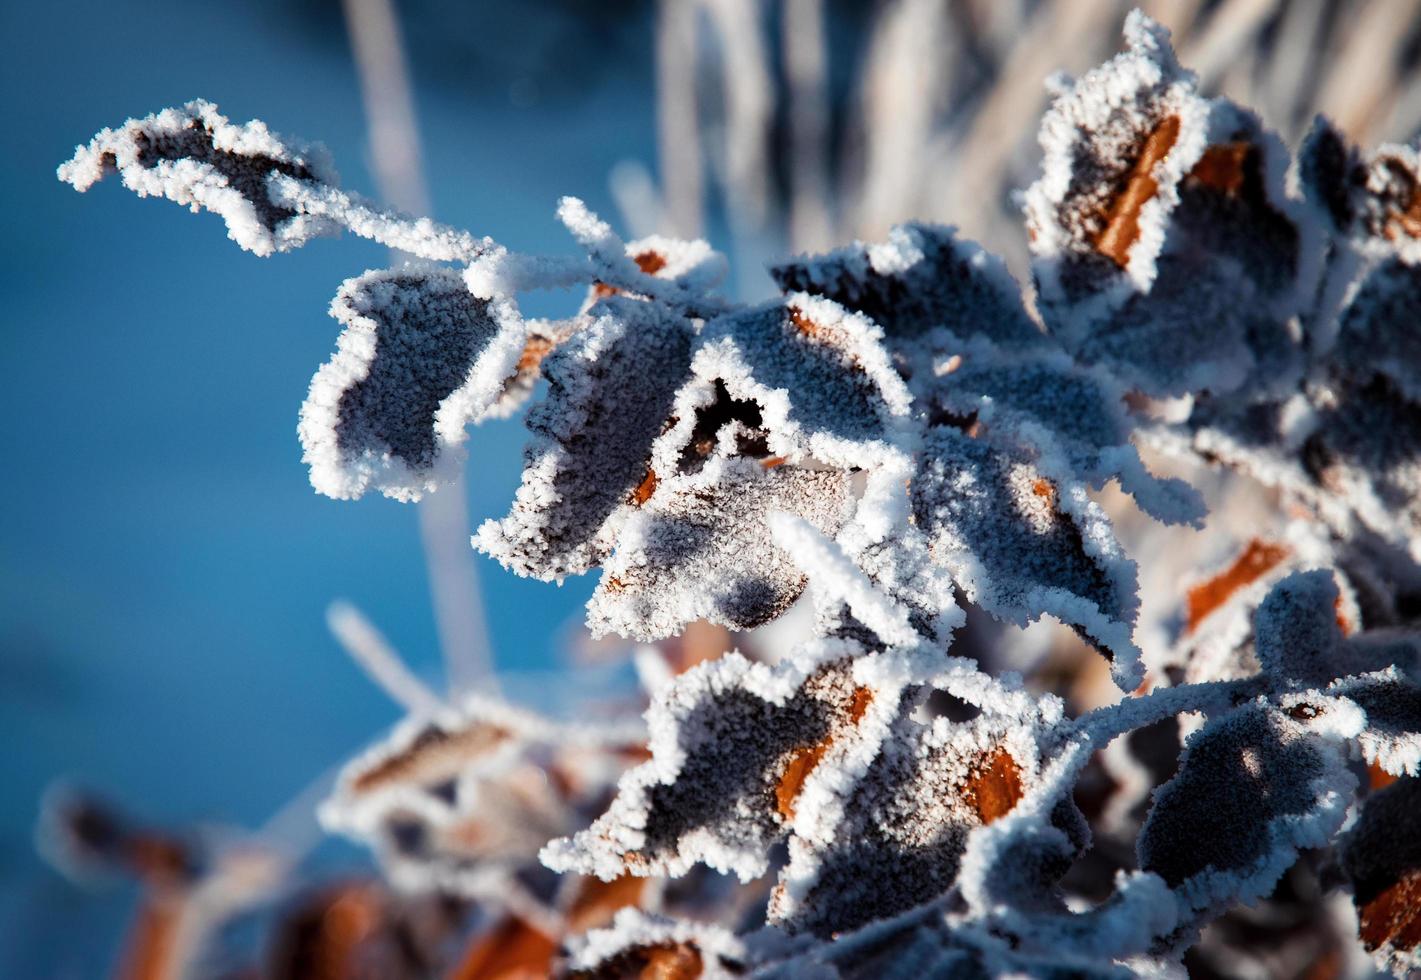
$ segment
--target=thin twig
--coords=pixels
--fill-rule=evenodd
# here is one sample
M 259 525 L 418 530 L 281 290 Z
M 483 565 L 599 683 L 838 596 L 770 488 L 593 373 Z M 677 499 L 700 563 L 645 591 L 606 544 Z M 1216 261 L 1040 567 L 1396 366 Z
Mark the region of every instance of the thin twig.
M 333 635 L 355 662 L 389 697 L 411 714 L 426 718 L 435 716 L 446 710 L 446 704 L 410 671 L 385 638 L 356 607 L 346 601 L 335 601 L 327 608 L 327 624 Z

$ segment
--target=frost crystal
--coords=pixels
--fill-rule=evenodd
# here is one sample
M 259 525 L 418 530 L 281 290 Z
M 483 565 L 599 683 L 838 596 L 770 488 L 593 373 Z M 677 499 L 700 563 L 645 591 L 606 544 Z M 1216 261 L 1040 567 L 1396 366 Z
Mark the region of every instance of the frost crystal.
M 445 268 L 408 268 L 371 272 L 345 283 L 332 304 L 331 315 L 345 325 L 334 357 L 316 373 L 302 411 L 299 431 L 314 488 L 335 498 L 356 498 L 373 487 L 396 499 L 413 500 L 436 488 L 460 464 L 465 425 L 478 420 L 497 400 L 523 349 L 525 328 L 511 304 L 473 297 L 458 274 Z
M 1022 626 L 1046 613 L 1076 628 L 1112 658 L 1113 670 L 1123 687 L 1139 683 L 1138 652 L 1131 638 L 1136 608 L 1134 565 L 1120 553 L 1105 515 L 1078 484 L 1052 480 L 1039 472 L 1023 454 L 999 453 L 951 427 L 936 427 L 927 434 L 924 467 L 913 482 L 913 510 L 937 560 L 946 563 L 971 600 L 998 617 Z

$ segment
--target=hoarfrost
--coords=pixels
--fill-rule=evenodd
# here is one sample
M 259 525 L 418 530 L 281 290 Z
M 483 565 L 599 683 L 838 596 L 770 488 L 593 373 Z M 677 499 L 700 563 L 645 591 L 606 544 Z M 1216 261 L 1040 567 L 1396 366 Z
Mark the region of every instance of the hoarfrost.
M 523 350 L 525 328 L 511 302 L 474 298 L 457 272 L 442 267 L 412 267 L 370 272 L 345 282 L 332 304 L 331 314 L 344 325 L 335 356 L 316 373 L 302 411 L 299 432 L 313 487 L 335 498 L 357 498 L 373 487 L 396 499 L 415 500 L 445 482 L 461 463 L 466 424 L 477 421 L 497 401 Z
M 1048 614 L 1077 629 L 1111 659 L 1113 676 L 1124 689 L 1132 688 L 1142 679 L 1138 651 L 1131 638 L 1137 605 L 1135 565 L 1122 555 L 1103 512 L 1078 485 L 1046 478 L 1023 455 L 1000 452 L 951 427 L 937 426 L 926 435 L 923 461 L 912 487 L 914 513 L 935 558 L 949 567 L 969 598 L 996 617 L 1020 626 Z
M 475 545 L 521 574 L 550 579 L 582 573 L 600 563 L 613 549 L 619 524 L 654 497 L 662 477 L 651 466 L 651 446 L 669 416 L 675 391 L 689 374 L 691 324 L 657 307 L 613 297 L 593 308 L 594 322 L 548 356 L 541 368 L 550 385 L 546 396 L 531 412 L 526 423 L 535 436 L 526 450 L 523 480 L 508 518 L 483 524 L 475 538 Z

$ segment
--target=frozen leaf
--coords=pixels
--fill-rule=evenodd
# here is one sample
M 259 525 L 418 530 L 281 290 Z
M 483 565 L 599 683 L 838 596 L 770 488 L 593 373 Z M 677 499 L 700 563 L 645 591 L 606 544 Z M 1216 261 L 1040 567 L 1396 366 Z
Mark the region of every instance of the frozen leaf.
M 1174 395 L 1197 390 L 1232 391 L 1249 382 L 1275 388 L 1298 376 L 1301 366 L 1300 336 L 1289 320 L 1309 298 L 1317 241 L 1299 204 L 1287 198 L 1282 180 L 1288 163 L 1283 145 L 1249 113 L 1227 102 L 1200 99 L 1193 75 L 1178 67 L 1165 30 L 1135 11 L 1126 21 L 1127 51 L 1086 75 L 1058 98 L 1042 122 L 1043 175 L 1027 193 L 1028 222 L 1042 313 L 1049 327 L 1078 358 L 1106 366 L 1126 383 L 1152 395 Z
M 924 456 L 911 488 L 916 525 L 928 536 L 932 556 L 948 568 L 971 600 L 998 618 L 1021 626 L 1048 614 L 1073 627 L 1111 658 L 1113 676 L 1125 690 L 1140 683 L 1139 653 L 1131 638 L 1137 606 L 1135 565 L 1123 556 L 1105 515 L 1079 485 L 1055 481 L 1042 475 L 1024 455 L 1007 453 L 949 427 L 937 425 L 926 435 Z
M 569 976 L 578 980 L 635 980 L 640 977 L 661 980 L 686 980 L 724 978 L 743 974 L 746 955 L 744 945 L 727 930 L 710 924 L 676 921 L 632 910 L 620 912 L 610 928 L 594 931 L 574 943 L 569 962 Z
M 1331 122 L 1319 115 L 1299 150 L 1299 178 L 1305 195 L 1327 221 L 1331 231 L 1369 259 L 1397 258 L 1409 266 L 1421 262 L 1421 162 L 1415 145 L 1385 144 L 1368 153 L 1359 152 Z
M 344 325 L 334 357 L 317 372 L 302 410 L 299 431 L 315 489 L 335 498 L 357 498 L 373 487 L 396 499 L 414 500 L 440 486 L 462 461 L 461 448 L 467 423 L 478 420 L 497 400 L 514 370 L 524 345 L 525 329 L 511 302 L 475 298 L 456 272 L 441 267 L 413 267 L 371 272 L 345 282 L 332 304 L 330 313 Z
M 906 701 L 862 777 L 845 789 L 842 804 L 825 812 L 842 812 L 841 819 L 796 822 L 789 861 L 770 907 L 770 918 L 786 927 L 826 935 L 894 915 L 945 894 L 954 884 L 969 833 L 1008 814 L 1038 780 L 1044 750 L 1052 746 L 1051 730 L 1061 719 L 1061 701 L 1051 697 L 1038 699 L 974 673 L 953 675 L 932 682 L 974 709 L 975 717 L 958 723 L 941 716 L 925 722 Z
M 1332 573 L 1325 570 L 1294 573 L 1274 586 L 1257 610 L 1254 621 L 1256 655 L 1263 670 L 1275 684 L 1290 688 L 1309 688 L 1324 685 L 1338 676 L 1341 669 L 1337 654 L 1342 641 L 1342 632 L 1338 622 L 1341 597 Z
M 1113 477 L 1149 514 L 1166 523 L 1201 523 L 1204 512 L 1202 497 L 1181 480 L 1158 478 L 1149 473 L 1131 442 L 1132 424 L 1124 412 L 1124 390 L 1102 371 L 1079 367 L 1058 350 L 1018 353 L 979 342 L 960 346 L 941 371 L 929 397 L 930 412 L 953 419 L 972 419 L 984 438 L 1027 447 L 1055 464 L 1054 468 L 1098 489 Z
M 651 641 L 678 633 L 689 623 L 702 618 L 735 629 L 747 629 L 777 617 L 803 592 L 806 578 L 792 560 L 772 543 L 766 522 L 768 513 L 781 511 L 798 515 L 827 535 L 835 535 L 853 508 L 847 473 L 780 465 L 768 469 L 754 460 L 713 458 L 697 473 L 659 478 L 653 494 L 618 528 L 616 552 L 604 562 L 602 578 L 588 608 L 588 626 L 598 635 L 609 632 Z
M 1421 264 L 1407 264 L 1398 259 L 1387 259 L 1369 268 L 1350 294 L 1350 299 L 1338 315 L 1337 336 L 1329 364 L 1330 369 L 1363 384 L 1379 374 L 1388 380 L 1400 396 L 1413 405 L 1421 402 L 1421 334 L 1414 328 L 1413 315 L 1421 305 Z
M 498 702 L 474 697 L 458 711 L 433 720 L 409 719 L 386 739 L 347 765 L 319 814 L 324 827 L 372 845 L 389 875 L 404 888 L 480 895 L 497 888 L 502 874 L 530 860 L 548 840 L 579 826 L 578 807 L 599 796 L 640 754 L 633 732 L 584 726 L 566 729 Z
M 1218 909 L 1238 901 L 1250 902 L 1267 894 L 1301 849 L 1324 846 L 1341 825 L 1356 785 L 1337 746 L 1316 736 L 1309 726 L 1327 714 L 1302 703 L 1285 712 L 1260 701 L 1211 721 L 1188 740 L 1178 774 L 1157 791 L 1138 843 L 1140 866 L 1163 877 L 1188 907 L 1201 911 Z
M 878 695 L 855 681 L 844 658 L 858 651 L 857 646 L 829 641 L 815 652 L 775 668 L 753 663 L 733 652 L 693 668 L 659 691 L 648 714 L 652 759 L 624 776 L 612 807 L 587 830 L 568 840 L 552 842 L 542 853 L 544 863 L 558 871 L 576 870 L 608 879 L 624 874 L 680 876 L 698 862 L 748 880 L 765 872 L 767 848 L 787 834 L 806 783 L 817 770 L 828 771 L 835 759 L 858 748 L 858 727 Z
M 1238 468 L 1262 483 L 1281 489 L 1289 500 L 1310 509 L 1343 539 L 1362 540 L 1369 532 L 1415 559 L 1421 556 L 1421 403 L 1408 401 L 1385 376 L 1375 375 L 1367 384 L 1355 384 L 1343 378 L 1281 402 L 1261 402 L 1243 409 L 1227 403 L 1197 404 L 1180 443 L 1164 442 L 1167 448 L 1191 451 L 1208 460 Z
M 305 181 L 334 184 L 338 179 L 323 149 L 282 139 L 257 120 L 234 126 L 213 104 L 200 100 L 129 121 L 120 128 L 103 130 L 59 169 L 59 178 L 83 192 L 108 174 L 118 173 L 124 185 L 141 196 L 160 196 L 196 210 L 205 208 L 223 217 L 230 237 L 243 248 L 262 256 L 299 247 L 312 238 L 336 233 L 340 227 L 328 219 L 308 216 L 274 202 L 270 194 L 268 178 L 277 173 Z
M 1357 822 L 1344 840 L 1341 850 L 1341 863 L 1352 883 L 1361 941 L 1380 967 L 1403 977 L 1421 968 L 1421 836 L 1414 832 L 1416 817 L 1421 810 L 1421 778 L 1404 778 L 1367 798 Z
M 1346 699 L 1365 712 L 1364 726 L 1355 737 L 1364 759 L 1392 776 L 1421 775 L 1421 686 L 1394 666 L 1377 672 L 1346 678 L 1328 687 L 1325 694 Z
M 519 573 L 552 580 L 584 572 L 601 562 L 613 550 L 618 526 L 653 498 L 662 476 L 652 467 L 651 447 L 670 414 L 674 394 L 688 375 L 692 337 L 690 323 L 651 304 L 609 298 L 593 310 L 596 320 L 549 356 L 542 369 L 549 382 L 548 396 L 531 411 L 526 423 L 535 436 L 525 452 L 525 472 L 511 513 L 501 521 L 484 523 L 474 541 L 477 546 Z
M 891 450 L 898 424 L 908 413 L 911 397 L 882 345 L 882 330 L 870 321 L 827 300 L 796 294 L 787 299 L 726 315 L 707 324 L 700 337 L 693 360 L 694 381 L 677 397 L 677 423 L 660 440 L 665 450 L 710 452 L 714 444 L 698 450 L 707 411 L 713 411 L 722 389 L 732 405 L 753 408 L 757 428 L 762 430 L 767 455 L 798 463 L 811 459 L 834 466 L 859 467 L 878 465 Z
M 816 945 L 756 973 L 767 980 L 795 980 L 801 976 L 831 980 L 917 980 L 924 977 L 965 978 L 1030 977 L 1045 980 L 1124 980 L 1138 975 L 1126 968 L 1103 960 L 1082 958 L 1063 951 L 1044 956 L 1030 954 L 1013 947 L 1013 943 L 929 905 L 895 918 L 873 923 Z
M 1301 461 L 1307 480 L 1302 491 L 1339 530 L 1350 533 L 1354 520 L 1410 552 L 1413 560 L 1421 560 L 1421 403 L 1407 401 L 1385 380 L 1379 378 L 1362 387 L 1337 387 L 1331 400 L 1317 413 L 1312 433 L 1302 445 Z
M 770 269 L 781 290 L 822 296 L 865 316 L 883 328 L 890 346 L 899 350 L 940 330 L 962 339 L 984 336 L 1003 346 L 1017 349 L 1042 344 L 1046 337 L 1026 313 L 1017 284 L 1000 259 L 971 242 L 957 238 L 954 228 L 915 223 L 894 226 L 886 243 L 853 245 L 822 255 L 804 257 Z

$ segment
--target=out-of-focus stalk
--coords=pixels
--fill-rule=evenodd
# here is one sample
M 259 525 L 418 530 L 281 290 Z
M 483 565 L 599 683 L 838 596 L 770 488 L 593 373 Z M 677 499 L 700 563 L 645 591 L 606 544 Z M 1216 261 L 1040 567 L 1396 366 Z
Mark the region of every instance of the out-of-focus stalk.
M 661 214 L 668 233 L 690 238 L 700 237 L 702 227 L 703 181 L 696 78 L 697 64 L 696 24 L 698 4 L 689 0 L 660 0 L 656 29 L 657 108 L 662 205 Z
M 827 80 L 827 41 L 825 31 L 823 0 L 784 0 L 782 48 L 788 87 L 790 142 L 790 244 L 798 251 L 818 251 L 830 247 L 835 238 L 829 204 L 829 110 Z
M 398 22 L 390 0 L 343 0 L 368 122 L 372 165 L 383 197 L 396 208 L 414 214 L 428 214 L 430 209 L 422 167 L 419 136 L 413 98 Z M 451 691 L 495 690 L 497 685 L 477 571 L 468 543 L 470 534 L 463 475 L 426 497 L 417 506 L 434 612 Z

